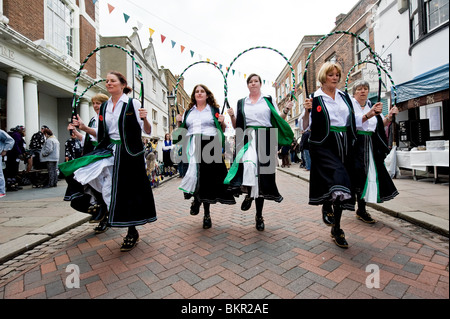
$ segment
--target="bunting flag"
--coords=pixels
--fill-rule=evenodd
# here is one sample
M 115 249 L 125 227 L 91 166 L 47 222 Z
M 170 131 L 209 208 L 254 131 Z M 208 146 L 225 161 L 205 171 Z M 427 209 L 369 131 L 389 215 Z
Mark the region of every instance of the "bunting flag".
M 93 0 L 93 4 L 97 4 L 95 3 L 99 0 Z
M 128 23 L 129 19 L 131 18 L 130 15 L 126 14 L 127 13 L 122 12 L 124 19 L 125 23 Z M 112 5 L 108 3 L 107 2 L 109 12 L 110 14 L 117 8 Z M 152 37 L 155 32 L 155 30 L 149 27 L 148 30 L 149 30 L 150 38 L 152 38 Z M 141 30 L 143 23 L 140 23 L 142 22 L 136 20 L 138 30 Z M 214 62 L 214 65 L 218 67 L 221 71 L 223 66 L 223 65 L 217 62 Z M 187 47 L 183 45 L 180 45 L 180 51 L 181 55 Z M 167 37 L 162 34 L 160 34 L 161 40 L 161 44 L 162 42 L 163 44 Z M 172 49 L 176 46 L 177 42 L 171 39 L 171 43 Z M 191 58 L 194 58 L 195 52 L 191 49 L 190 52 Z M 198 54 L 199 58 L 199 60 L 203 60 L 203 56 L 200 54 Z M 236 73 L 236 70 L 232 69 L 232 71 L 231 69 L 233 77 Z M 283 84 L 279 84 L 272 82 L 272 87 L 273 85 L 278 86 L 276 85 L 280 86 Z M 93 0 L 93 2 L 95 5 L 98 0 Z M 211 63 L 211 59 L 207 58 L 206 60 Z M 226 67 L 226 71 L 228 72 L 230 67 Z M 263 80 L 263 84 L 265 85 L 267 80 Z M 241 72 L 238 72 L 239 77 L 241 77 Z M 247 74 L 244 74 L 244 80 L 247 76 Z M 271 82 L 267 81 L 267 85 Z

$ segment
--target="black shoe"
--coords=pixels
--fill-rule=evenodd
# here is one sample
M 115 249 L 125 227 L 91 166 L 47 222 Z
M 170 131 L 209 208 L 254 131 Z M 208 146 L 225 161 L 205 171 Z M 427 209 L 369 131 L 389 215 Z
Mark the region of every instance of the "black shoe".
M 250 209 L 252 204 L 253 198 L 248 196 L 248 194 L 244 199 L 244 200 L 241 205 L 241 209 L 242 211 L 246 211 Z
M 208 215 L 209 216 L 204 216 L 203 223 L 203 229 L 208 229 L 212 227 L 212 222 L 210 216 Z
M 375 222 L 377 221 L 373 219 L 369 213 L 365 210 L 357 210 L 356 215 L 357 219 L 359 219 L 366 223 L 371 224 L 377 223 Z
M 255 218 L 256 224 L 256 229 L 259 231 L 263 231 L 265 228 L 264 220 L 262 216 L 261 217 L 257 217 Z
M 101 221 L 98 226 L 94 228 L 95 234 L 100 234 L 105 232 L 109 228 L 106 220 L 105 219 Z
M 123 241 L 122 245 L 121 246 L 120 251 L 125 252 L 132 250 L 137 244 L 139 240 L 139 236 L 138 234 L 134 235 L 131 235 L 127 234 Z
M 342 248 L 348 248 L 348 242 L 346 241 L 344 231 L 341 229 L 340 229 L 336 231 L 333 226 L 333 228 L 331 228 L 331 236 L 333 239 L 336 245 Z
M 200 208 L 201 204 L 201 203 L 195 200 L 193 201 L 192 201 L 190 210 L 190 214 L 193 215 L 198 215 L 199 213 Z
M 322 208 L 322 218 L 324 223 L 328 226 L 334 226 L 335 222 L 334 218 L 334 214 L 331 205 L 323 205 Z
M 88 213 L 92 214 L 92 216 L 88 223 L 97 223 L 101 222 L 105 218 L 107 214 L 107 210 L 106 205 L 104 205 L 94 204 L 93 206 L 89 207 L 88 212 Z

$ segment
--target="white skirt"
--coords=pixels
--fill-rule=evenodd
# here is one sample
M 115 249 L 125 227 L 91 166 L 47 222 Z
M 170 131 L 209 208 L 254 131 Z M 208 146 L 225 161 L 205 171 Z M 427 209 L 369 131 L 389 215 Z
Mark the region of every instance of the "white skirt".
M 74 179 L 83 185 L 88 185 L 98 192 L 102 194 L 103 199 L 109 210 L 111 201 L 112 179 L 114 163 L 115 159 L 116 145 L 114 145 L 113 150 L 113 156 L 108 157 L 89 164 L 89 165 L 82 167 L 78 169 L 74 172 Z

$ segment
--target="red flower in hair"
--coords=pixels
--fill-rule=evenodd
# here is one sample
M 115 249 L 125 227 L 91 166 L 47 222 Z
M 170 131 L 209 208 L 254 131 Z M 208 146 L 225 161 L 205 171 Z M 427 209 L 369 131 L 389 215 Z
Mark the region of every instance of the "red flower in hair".
M 101 115 L 99 115 L 99 120 L 102 121 L 103 121 L 103 116 Z
M 215 117 L 218 118 L 219 118 L 220 114 L 219 116 L 219 113 L 215 113 Z
M 317 109 L 316 108 L 317 112 L 321 112 L 322 109 L 320 105 L 316 107 L 318 108 Z

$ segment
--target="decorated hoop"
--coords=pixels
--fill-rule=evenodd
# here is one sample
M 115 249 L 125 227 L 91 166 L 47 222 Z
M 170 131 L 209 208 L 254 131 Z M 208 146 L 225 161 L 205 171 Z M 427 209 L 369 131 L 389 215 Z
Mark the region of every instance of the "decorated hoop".
M 382 69 L 388 78 L 389 78 L 392 85 L 393 90 L 394 94 L 394 100 L 392 104 L 394 106 L 396 105 L 397 97 L 397 90 L 394 82 L 392 78 L 386 69 L 381 65 L 380 64 L 377 68 L 379 80 L 381 81 L 381 71 Z M 347 75 L 345 83 L 345 90 L 347 93 L 348 89 L 348 83 L 350 75 L 354 68 L 362 64 L 366 63 L 373 64 L 377 65 L 377 63 L 373 61 L 367 60 L 363 61 L 361 61 L 357 63 L 353 66 L 350 69 Z M 379 95 L 378 97 L 380 98 L 380 91 L 379 91 Z M 383 82 L 381 82 L 384 86 L 385 86 Z M 381 86 L 380 85 L 379 90 L 380 90 Z
M 221 114 L 223 114 L 225 107 L 230 108 L 228 101 L 228 97 L 227 80 L 231 67 L 238 58 L 244 54 L 252 50 L 257 49 L 267 49 L 275 52 L 282 56 L 285 59 L 291 70 L 293 82 L 293 84 L 291 92 L 291 100 L 296 97 L 295 96 L 295 72 L 293 67 L 289 60 L 279 51 L 270 47 L 264 46 L 256 46 L 245 50 L 235 57 L 227 69 L 227 71 L 225 77 L 225 82 L 224 93 L 225 99 L 224 106 L 222 110 Z
M 106 48 L 115 48 L 120 49 L 128 54 L 132 59 L 137 69 L 138 73 L 139 80 L 141 84 L 140 99 L 141 97 L 141 107 L 144 108 L 144 87 L 141 69 L 134 56 L 131 52 L 122 47 L 118 45 L 112 44 L 107 44 L 98 47 L 88 54 L 87 56 L 80 66 L 80 67 L 75 79 L 73 96 L 72 103 L 72 118 L 77 115 L 77 108 L 79 101 L 80 103 L 80 98 L 77 99 L 77 95 L 78 83 L 81 76 L 82 71 L 90 57 L 100 50 Z M 99 82 L 95 81 L 98 82 L 93 84 L 89 87 L 91 87 Z M 133 79 L 134 82 L 134 76 Z
M 345 34 L 350 35 L 356 38 L 363 43 L 372 55 L 373 57 L 378 70 L 382 67 L 381 66 L 378 61 L 379 57 L 373 50 L 370 46 L 366 41 L 356 34 L 348 31 L 334 31 L 323 36 L 317 41 L 311 49 L 306 60 L 304 74 L 301 82 L 301 86 L 304 86 L 305 89 L 305 93 L 306 97 L 309 96 L 307 86 L 306 76 L 310 58 L 311 58 L 312 54 L 316 49 L 319 44 L 324 40 L 329 37 L 336 34 Z M 380 84 L 379 84 L 381 87 L 381 75 L 379 76 Z M 380 87 L 379 89 L 379 95 L 380 93 Z M 381 74 L 380 72 L 379 70 L 379 74 Z
M 201 60 L 203 61 L 198 61 L 191 64 L 183 70 L 183 71 L 178 78 L 176 84 L 174 91 L 175 99 L 175 104 L 177 109 L 177 113 L 180 114 L 178 107 L 177 100 L 177 90 L 179 83 L 181 80 L 185 72 L 190 68 L 194 66 L 200 64 L 204 64 L 202 63 L 213 65 L 216 69 L 220 71 L 224 80 L 224 86 L 226 91 L 227 84 L 227 80 L 222 71 L 216 64 L 209 61 L 205 61 Z
M 76 106 L 78 106 L 82 98 L 87 91 L 91 88 L 99 83 L 104 82 L 102 81 L 106 81 L 106 79 L 100 79 L 96 81 L 89 85 L 80 95 L 77 99 L 76 104 Z

